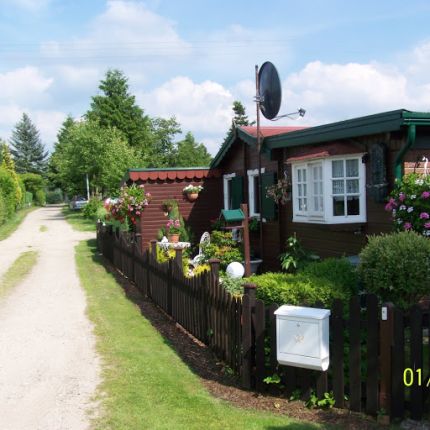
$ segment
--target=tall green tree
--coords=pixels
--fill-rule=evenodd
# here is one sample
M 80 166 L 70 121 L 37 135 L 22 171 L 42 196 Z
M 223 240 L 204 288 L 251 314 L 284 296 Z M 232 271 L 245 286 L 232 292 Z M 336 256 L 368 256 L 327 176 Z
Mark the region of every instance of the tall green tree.
M 1 167 L 7 171 L 10 175 L 14 183 L 15 191 L 15 196 L 16 208 L 22 203 L 25 191 L 25 187 L 20 181 L 18 176 L 16 172 L 15 165 L 10 152 L 8 145 L 4 142 L 1 143 Z
M 46 162 L 48 155 L 48 151 L 46 151 L 40 139 L 39 132 L 28 115 L 24 113 L 20 121 L 15 126 L 12 132 L 12 137 L 10 141 L 12 154 L 15 162 L 16 170 L 19 173 L 26 173 L 26 172 L 42 174 L 46 168 Z
M 189 167 L 208 166 L 212 159 L 205 146 L 203 143 L 198 143 L 191 132 L 188 132 L 183 140 L 177 143 L 176 166 L 181 167 Z
M 246 113 L 246 109 L 241 102 L 237 100 L 233 102 L 232 109 L 234 115 L 232 119 L 232 123 L 222 144 L 223 145 L 233 137 L 235 127 L 240 126 L 246 126 L 253 125 L 256 121 L 250 122 Z
M 57 177 L 62 189 L 71 194 L 83 194 L 85 190 L 85 178 L 88 174 L 92 195 L 101 194 L 105 195 L 118 189 L 119 182 L 128 168 L 138 167 L 138 159 L 133 148 L 129 146 L 123 135 L 118 129 L 109 127 L 101 127 L 99 123 L 94 121 L 85 121 L 75 123 L 69 127 L 60 147 L 55 154 L 58 173 Z
M 91 107 L 85 116 L 91 121 L 98 121 L 101 127 L 114 127 L 123 133 L 130 146 L 137 148 L 144 154 L 146 153 L 151 140 L 151 125 L 149 117 L 143 114 L 144 112 L 136 103 L 134 95 L 130 94 L 128 80 L 121 70 L 108 70 L 104 78 L 99 85 L 100 94 L 92 97 Z

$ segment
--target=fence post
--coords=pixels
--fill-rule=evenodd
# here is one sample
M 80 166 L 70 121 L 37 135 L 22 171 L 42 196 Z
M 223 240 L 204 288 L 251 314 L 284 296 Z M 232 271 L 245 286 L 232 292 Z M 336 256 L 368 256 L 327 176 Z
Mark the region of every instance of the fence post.
M 151 252 L 151 256 L 153 260 L 156 260 L 157 250 L 157 240 L 154 239 L 150 241 Z
M 210 272 L 211 286 L 218 285 L 219 281 L 219 273 L 220 261 L 219 259 L 213 258 L 208 261 L 208 262 L 210 266 Z
M 242 386 L 247 389 L 251 389 L 252 385 L 252 368 L 253 364 L 252 353 L 252 315 L 256 300 L 256 284 L 248 283 L 244 285 L 243 307 L 242 320 L 242 363 L 241 376 Z
M 391 360 L 392 358 L 391 353 L 394 342 L 393 336 L 394 334 L 394 305 L 389 302 L 383 304 L 381 309 L 380 336 L 380 360 L 379 365 L 381 378 L 380 382 L 379 403 L 379 410 L 385 410 L 389 420 L 391 413 L 391 375 L 392 365 Z
M 216 354 L 220 353 L 219 349 L 219 338 L 220 334 L 219 325 L 219 298 L 218 294 L 219 280 L 219 274 L 220 260 L 215 258 L 208 260 L 210 267 L 209 303 L 208 316 L 209 325 L 208 326 L 210 332 L 208 337 L 209 341 L 209 345 Z
M 176 248 L 175 251 L 175 262 L 181 274 L 182 272 L 183 274 L 183 267 L 182 263 L 183 257 L 183 249 L 181 248 Z
M 157 260 L 157 240 L 154 239 L 150 241 L 150 246 L 151 252 L 149 253 L 148 251 L 148 297 L 152 299 L 153 296 L 152 291 L 151 273 L 153 265 L 154 265 Z

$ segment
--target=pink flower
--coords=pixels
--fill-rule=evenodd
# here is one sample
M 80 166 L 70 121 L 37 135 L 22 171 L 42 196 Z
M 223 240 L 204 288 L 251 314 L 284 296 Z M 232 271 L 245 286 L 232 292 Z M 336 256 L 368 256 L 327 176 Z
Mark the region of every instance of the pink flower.
M 429 219 L 430 217 L 430 215 L 426 212 L 422 212 L 420 215 L 420 219 Z
M 404 225 L 404 229 L 406 230 L 410 230 L 412 228 L 412 224 L 408 222 L 407 221 Z
M 151 195 L 148 191 L 145 195 L 147 196 L 145 197 L 151 197 Z
M 136 211 L 136 215 L 139 216 L 140 216 L 141 212 L 140 211 Z
M 139 188 L 144 188 L 144 186 L 145 185 L 141 184 L 140 183 Z
M 424 191 L 421 196 L 423 199 L 426 199 L 430 197 L 430 192 L 428 191 Z
M 430 222 L 426 222 L 424 225 L 424 226 L 426 229 L 430 229 Z
M 402 203 L 406 198 L 406 196 L 402 191 L 399 195 L 399 199 Z

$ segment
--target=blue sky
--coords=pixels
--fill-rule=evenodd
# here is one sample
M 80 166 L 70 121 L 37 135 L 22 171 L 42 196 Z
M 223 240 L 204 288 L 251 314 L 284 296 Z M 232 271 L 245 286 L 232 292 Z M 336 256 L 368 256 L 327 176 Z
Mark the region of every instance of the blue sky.
M 430 110 L 430 1 L 369 1 L 351 2 L 328 0 L 302 2 L 282 1 L 261 2 L 254 1 L 156 0 L 142 1 L 0 0 L 0 137 L 8 140 L 13 127 L 25 110 L 40 129 L 44 143 L 51 149 L 58 129 L 67 114 L 79 117 L 85 113 L 107 68 L 120 68 L 128 76 L 131 89 L 143 109 L 152 116 L 177 116 L 184 132 L 191 131 L 215 153 L 231 122 L 232 100 L 239 99 L 246 105 L 250 118 L 254 117 L 254 65 L 269 60 L 277 66 L 283 85 L 282 112 L 291 112 L 303 106 L 308 112 L 300 121 L 282 120 L 275 124 L 315 125 L 393 109 Z

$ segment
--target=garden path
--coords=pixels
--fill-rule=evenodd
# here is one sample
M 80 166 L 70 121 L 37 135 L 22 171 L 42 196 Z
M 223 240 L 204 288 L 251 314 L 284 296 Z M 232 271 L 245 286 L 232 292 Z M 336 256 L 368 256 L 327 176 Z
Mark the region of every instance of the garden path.
M 89 427 L 88 413 L 94 406 L 91 399 L 100 380 L 100 362 L 95 350 L 95 337 L 86 314 L 86 298 L 80 286 L 75 266 L 74 247 L 80 240 L 96 237 L 94 233 L 75 232 L 64 218 L 59 207 L 52 206 L 39 209 L 29 214 L 16 232 L 6 240 L 0 242 L 0 277 L 23 251 L 34 250 L 40 252 L 37 264 L 26 278 L 0 302 L 0 429 L 5 430 L 48 430 L 85 429 Z M 46 225 L 47 231 L 40 231 L 40 225 Z

